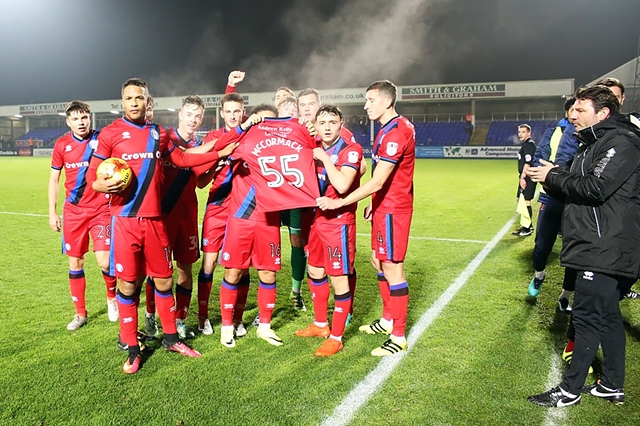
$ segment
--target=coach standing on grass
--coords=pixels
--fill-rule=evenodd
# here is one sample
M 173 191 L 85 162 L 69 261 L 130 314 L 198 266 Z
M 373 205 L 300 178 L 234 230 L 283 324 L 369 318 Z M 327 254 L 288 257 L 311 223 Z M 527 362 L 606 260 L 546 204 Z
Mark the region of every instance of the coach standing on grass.
M 548 193 L 564 197 L 566 204 L 564 212 L 563 243 L 561 254 L 561 266 L 577 270 L 573 315 L 576 334 L 573 358 L 569 369 L 560 385 L 544 393 L 528 397 L 531 403 L 547 407 L 559 407 L 579 404 L 581 391 L 617 403 L 624 403 L 625 349 L 625 332 L 619 305 L 620 296 L 627 292 L 636 279 L 640 264 L 638 249 L 640 245 L 640 131 L 624 116 L 619 113 L 620 103 L 609 88 L 597 85 L 578 90 L 571 118 L 575 125 L 578 139 L 581 145 L 572 163 L 560 168 L 541 160 L 541 166 L 530 168 L 527 174 L 535 181 L 543 183 Z M 602 377 L 595 385 L 583 388 L 588 370 L 601 343 L 604 355 Z

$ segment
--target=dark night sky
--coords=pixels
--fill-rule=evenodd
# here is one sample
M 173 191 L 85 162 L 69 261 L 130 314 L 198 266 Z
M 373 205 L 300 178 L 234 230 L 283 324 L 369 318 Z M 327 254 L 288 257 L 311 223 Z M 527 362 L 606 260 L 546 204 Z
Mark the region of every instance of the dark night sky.
M 367 86 L 373 80 L 389 78 L 399 85 L 575 78 L 579 86 L 636 57 L 640 35 L 640 0 L 395 0 L 247 0 L 243 1 L 111 0 L 0 0 L 3 19 L 0 24 L 2 72 L 0 82 L 0 105 L 119 98 L 120 84 L 133 75 L 146 79 L 154 96 L 222 93 L 228 72 L 236 68 L 248 72 L 242 91 L 270 91 L 280 86 L 330 88 Z

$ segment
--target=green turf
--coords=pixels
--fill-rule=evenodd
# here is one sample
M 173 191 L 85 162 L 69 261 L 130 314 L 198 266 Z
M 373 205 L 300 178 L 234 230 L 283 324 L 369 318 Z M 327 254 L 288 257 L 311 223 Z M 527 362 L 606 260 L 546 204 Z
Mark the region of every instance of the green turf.
M 73 315 L 67 280 L 68 262 L 60 252 L 60 236 L 48 228 L 46 191 L 50 159 L 0 157 L 0 424 L 35 425 L 202 425 L 311 425 L 321 423 L 358 382 L 376 367 L 379 361 L 368 354 L 383 338 L 358 334 L 357 326 L 380 316 L 380 306 L 375 275 L 369 263 L 369 238 L 358 237 L 357 268 L 360 276 L 355 303 L 355 323 L 346 330 L 344 352 L 328 359 L 315 359 L 313 353 L 321 340 L 296 338 L 292 334 L 312 321 L 312 312 L 298 313 L 289 306 L 288 238 L 283 234 L 283 269 L 278 278 L 278 300 L 273 325 L 286 344 L 277 349 L 256 338 L 253 326 L 233 350 L 219 344 L 218 284 L 221 276 L 217 270 L 210 311 L 216 332 L 213 336 L 199 336 L 189 342 L 204 355 L 199 359 L 187 359 L 155 346 L 138 374 L 126 377 L 120 369 L 126 355 L 115 348 L 118 325 L 107 321 L 104 286 L 95 262 L 89 257 L 87 263 L 89 324 L 74 333 L 64 328 Z M 504 237 L 420 339 L 384 385 L 355 416 L 352 425 L 477 425 L 544 424 L 549 410 L 528 404 L 525 397 L 545 390 L 553 354 L 561 354 L 567 318 L 553 309 L 562 282 L 555 249 L 547 280 L 536 302 L 525 296 L 531 274 L 530 257 L 534 238 Z M 515 160 L 418 160 L 415 177 L 416 204 L 406 268 L 410 289 L 409 326 L 414 324 L 513 215 L 515 207 Z M 564 414 L 556 425 L 640 424 L 640 301 L 621 302 L 627 329 L 627 403 L 619 408 L 589 396 L 578 406 L 551 412 Z M 246 324 L 257 314 L 254 273 L 245 320 Z M 195 300 L 186 322 L 196 326 Z M 361 221 L 357 233 L 366 235 L 369 226 Z M 302 288 L 310 309 L 307 286 Z

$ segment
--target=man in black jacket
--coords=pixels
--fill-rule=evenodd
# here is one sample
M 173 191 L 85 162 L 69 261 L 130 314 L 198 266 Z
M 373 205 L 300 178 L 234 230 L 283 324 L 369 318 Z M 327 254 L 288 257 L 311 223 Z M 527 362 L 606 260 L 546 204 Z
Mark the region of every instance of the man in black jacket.
M 640 245 L 640 131 L 624 116 L 619 113 L 620 103 L 609 88 L 598 85 L 577 90 L 572 117 L 581 145 L 572 163 L 560 168 L 541 160 L 541 166 L 529 168 L 528 173 L 533 181 L 542 182 L 552 196 L 561 196 L 565 200 L 563 243 L 561 265 L 577 271 L 573 315 L 576 334 L 573 358 L 569 369 L 560 385 L 544 393 L 529 397 L 529 402 L 546 407 L 570 406 L 580 402 L 581 391 L 617 403 L 624 403 L 625 345 L 625 333 L 619 305 L 620 295 L 627 291 L 636 279 L 640 264 L 638 249 Z M 591 364 L 600 344 L 604 354 L 602 378 L 594 385 L 582 389 Z

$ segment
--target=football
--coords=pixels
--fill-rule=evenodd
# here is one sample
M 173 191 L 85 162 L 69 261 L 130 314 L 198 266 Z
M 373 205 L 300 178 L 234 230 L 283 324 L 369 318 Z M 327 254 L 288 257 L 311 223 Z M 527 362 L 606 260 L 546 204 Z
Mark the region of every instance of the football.
M 106 175 L 108 180 L 109 179 L 115 178 L 123 181 L 124 185 L 123 190 L 130 184 L 132 176 L 132 171 L 128 164 L 123 159 L 112 157 L 104 160 L 98 167 L 96 172 L 97 176 Z

